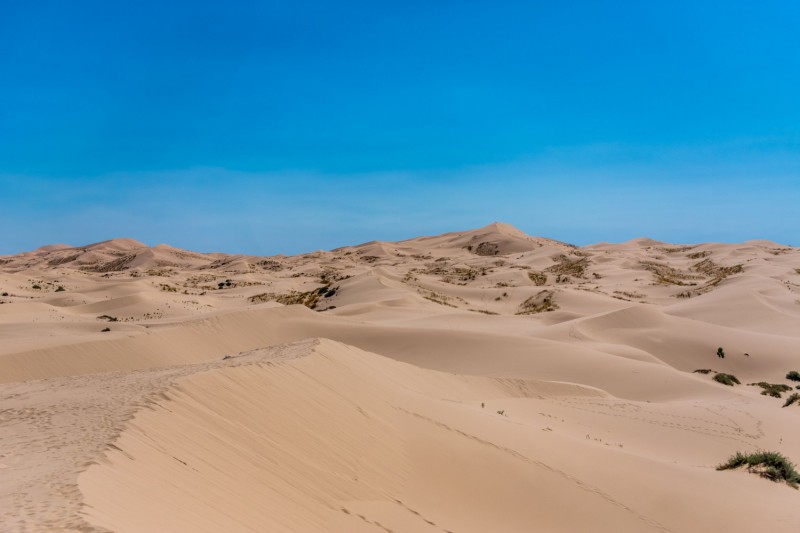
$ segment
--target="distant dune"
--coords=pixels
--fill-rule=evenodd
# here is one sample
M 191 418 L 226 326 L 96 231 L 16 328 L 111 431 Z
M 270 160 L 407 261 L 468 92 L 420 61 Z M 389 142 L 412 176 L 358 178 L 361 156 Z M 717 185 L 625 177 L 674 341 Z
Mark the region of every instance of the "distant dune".
M 478 229 L 392 242 L 374 242 L 289 257 L 204 254 L 122 238 L 83 246 L 53 245 L 0 259 L 0 514 L 0 531 L 64 531 L 477 532 L 586 531 L 619 532 L 798 531 L 800 491 L 743 470 L 717 471 L 715 467 L 737 451 L 772 450 L 800 462 L 800 401 L 783 408 L 800 383 L 787 379 L 787 372 L 800 369 L 800 249 L 769 242 L 669 244 L 646 238 L 581 247 L 527 234 L 507 224 L 495 223 Z M 742 383 L 731 387 L 714 379 L 727 373 Z

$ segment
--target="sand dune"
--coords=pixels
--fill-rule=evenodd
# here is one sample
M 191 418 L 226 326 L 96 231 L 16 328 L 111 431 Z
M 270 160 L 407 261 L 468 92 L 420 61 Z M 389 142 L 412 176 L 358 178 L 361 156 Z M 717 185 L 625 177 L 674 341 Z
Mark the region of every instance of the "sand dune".
M 717 472 L 715 466 L 737 450 L 770 449 L 800 461 L 800 408 L 763 394 L 758 382 L 797 386 L 784 376 L 800 366 L 800 250 L 767 241 L 676 245 L 645 238 L 581 247 L 529 235 L 499 222 L 482 228 L 396 242 L 376 242 L 290 257 L 204 254 L 122 238 L 84 246 L 52 245 L 0 259 L 0 392 L 3 398 L 0 426 L 0 531 L 716 531 L 796 531 L 798 491 L 744 472 Z M 728 387 L 712 379 L 716 372 L 734 374 L 743 384 Z

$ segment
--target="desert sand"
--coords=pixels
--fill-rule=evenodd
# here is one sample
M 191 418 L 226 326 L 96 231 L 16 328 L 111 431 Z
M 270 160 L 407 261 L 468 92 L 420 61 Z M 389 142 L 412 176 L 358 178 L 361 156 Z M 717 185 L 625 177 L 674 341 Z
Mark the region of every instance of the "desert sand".
M 800 526 L 800 491 L 742 469 L 719 471 L 715 467 L 738 451 L 772 450 L 800 462 L 800 403 L 782 407 L 800 383 L 787 380 L 787 372 L 800 369 L 800 249 L 771 242 L 668 244 L 645 238 L 580 247 L 528 234 L 496 222 L 484 228 L 394 242 L 376 242 L 289 257 L 207 254 L 119 239 L 84 246 L 52 245 L 0 259 L 0 531 L 265 532 L 796 532 Z M 787 385 L 780 398 L 764 395 L 758 382 Z M 713 379 L 719 373 L 733 374 L 742 384 L 729 386 Z

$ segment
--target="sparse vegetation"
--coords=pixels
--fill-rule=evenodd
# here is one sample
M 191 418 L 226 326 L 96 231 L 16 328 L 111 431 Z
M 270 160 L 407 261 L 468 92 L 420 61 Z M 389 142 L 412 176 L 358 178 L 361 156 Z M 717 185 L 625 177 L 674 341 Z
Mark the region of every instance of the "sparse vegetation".
M 302 292 L 296 291 L 281 294 L 275 293 L 263 293 L 249 297 L 248 300 L 253 303 L 259 303 L 273 301 L 286 305 L 303 305 L 311 309 L 315 309 L 322 298 L 329 298 L 337 294 L 339 287 L 324 286 L 314 290 Z
M 528 275 L 530 279 L 535 285 L 540 286 L 546 285 L 548 279 L 546 274 L 541 272 L 535 271 L 529 271 Z
M 631 300 L 638 300 L 642 299 L 646 297 L 646 295 L 638 292 L 634 292 L 614 290 L 614 297 L 618 299 L 626 300 L 630 301 Z
M 759 451 L 753 453 L 745 454 L 738 452 L 732 456 L 724 463 L 717 466 L 717 470 L 722 470 L 733 469 L 741 467 L 746 467 L 747 471 L 776 482 L 785 482 L 791 487 L 797 489 L 800 482 L 800 474 L 796 471 L 792 462 L 778 452 Z
M 107 315 L 104 314 L 97 317 L 97 319 L 104 320 L 106 320 L 110 322 L 117 322 L 118 318 L 113 316 Z
M 794 381 L 800 381 L 800 373 L 797 373 L 799 372 L 793 370 L 793 371 L 788 372 L 785 377 L 789 380 Z
M 499 247 L 496 243 L 488 242 L 480 242 L 475 249 L 475 254 L 481 256 L 491 256 L 498 255 L 499 251 Z
M 111 331 L 110 327 L 106 327 L 102 329 L 101 332 L 109 332 Z
M 445 295 L 431 291 L 427 291 L 427 293 L 421 293 L 424 298 L 437 304 L 455 308 L 457 308 L 457 306 L 449 302 L 450 298 Z
M 563 254 L 551 258 L 557 263 L 545 269 L 549 272 L 566 276 L 570 276 L 578 278 L 584 278 L 586 270 L 589 264 L 589 259 L 586 257 L 581 257 L 578 259 L 572 259 Z
M 55 291 L 56 292 L 64 292 L 66 289 L 62 286 L 58 286 Z
M 787 407 L 795 403 L 799 403 L 797 404 L 800 405 L 800 394 L 798 393 L 794 393 L 787 397 L 787 398 L 783 406 L 781 407 Z
M 656 284 L 667 285 L 677 285 L 681 286 L 696 285 L 696 283 L 688 280 L 702 279 L 702 276 L 690 274 L 674 268 L 666 264 L 649 261 L 640 262 L 641 266 L 652 274 L 655 280 Z
M 724 278 L 734 274 L 737 274 L 743 272 L 743 266 L 740 264 L 728 267 L 722 266 L 715 263 L 709 259 L 704 259 L 691 267 L 692 270 L 706 275 L 707 276 L 715 278 Z
M 694 373 L 699 373 L 704 374 L 715 373 L 717 372 L 711 369 L 697 369 L 692 372 Z
M 782 393 L 792 390 L 792 387 L 784 384 L 773 384 L 761 381 L 757 383 L 750 383 L 749 386 L 760 386 L 763 390 L 760 394 L 771 396 L 777 398 L 782 398 Z
M 4 297 L 8 297 L 9 295 L 9 293 L 7 292 L 3 292 L 2 295 Z
M 717 350 L 716 354 L 718 358 L 723 358 L 725 357 L 725 353 L 723 348 L 721 347 L 720 346 Z
M 468 309 L 471 310 L 469 311 L 476 312 L 488 315 L 499 315 L 499 313 L 483 309 Z
M 536 314 L 539 313 L 553 311 L 558 308 L 553 299 L 554 295 L 553 291 L 547 290 L 543 290 L 527 299 L 519 306 L 518 315 Z
M 34 284 L 33 286 L 32 284 L 32 289 L 37 290 L 41 290 L 42 287 L 40 285 L 36 284 Z
M 728 386 L 732 386 L 737 385 L 742 383 L 734 375 L 725 373 L 718 373 L 712 378 L 717 382 Z
M 693 259 L 701 259 L 711 255 L 711 251 L 705 250 L 707 251 L 701 251 L 693 253 L 687 255 L 688 258 Z

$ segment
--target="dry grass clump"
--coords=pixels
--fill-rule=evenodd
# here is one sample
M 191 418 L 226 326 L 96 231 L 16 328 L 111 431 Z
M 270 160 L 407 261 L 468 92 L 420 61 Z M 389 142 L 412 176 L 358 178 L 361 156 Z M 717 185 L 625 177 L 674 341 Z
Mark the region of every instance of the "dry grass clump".
M 693 246 L 680 246 L 676 247 L 670 247 L 658 248 L 656 249 L 665 253 L 680 253 L 688 251 L 694 248 Z
M 561 275 L 570 276 L 578 278 L 585 278 L 586 269 L 589 265 L 589 258 L 583 256 L 577 259 L 572 259 L 563 254 L 551 258 L 557 263 L 547 268 L 546 271 Z
M 705 251 L 701 251 L 689 254 L 686 256 L 690 259 L 701 259 L 709 256 L 713 252 L 706 250 Z
M 615 298 L 619 299 L 628 300 L 628 301 L 633 300 L 642 299 L 646 297 L 646 295 L 638 292 L 634 292 L 624 291 L 615 290 L 614 292 Z
M 553 291 L 548 290 L 544 290 L 526 299 L 519 307 L 519 311 L 515 314 L 520 315 L 535 314 L 545 312 L 553 311 L 558 308 L 553 299 L 554 295 Z
M 676 285 L 683 286 L 696 285 L 696 282 L 688 282 L 692 280 L 702 279 L 702 276 L 695 275 L 681 271 L 668 265 L 651 261 L 644 261 L 639 264 L 652 274 L 657 284 L 666 285 Z
M 468 282 L 476 280 L 479 276 L 485 276 L 490 270 L 485 267 L 474 268 L 470 267 L 458 267 L 442 262 L 427 263 L 425 269 L 412 269 L 407 273 L 405 281 L 409 281 L 415 278 L 412 273 L 441 276 L 440 281 L 451 284 L 460 285 L 466 285 Z
M 759 451 L 753 453 L 745 454 L 738 452 L 729 458 L 728 461 L 717 466 L 717 470 L 722 470 L 733 469 L 745 466 L 748 472 L 757 474 L 762 477 L 777 482 L 785 482 L 791 487 L 797 489 L 800 482 L 800 474 L 796 471 L 792 462 L 778 452 Z
M 284 269 L 280 262 L 273 260 L 268 259 L 266 260 L 262 260 L 255 263 L 255 266 L 262 268 L 264 270 L 275 272 Z
M 312 291 L 301 292 L 297 291 L 291 291 L 288 293 L 279 294 L 275 293 L 263 293 L 249 297 L 248 300 L 253 303 L 259 303 L 273 301 L 286 305 L 303 305 L 311 309 L 315 309 L 322 298 L 329 298 L 335 295 L 338 291 L 338 287 L 323 286 Z
M 496 243 L 488 242 L 481 242 L 475 247 L 474 252 L 476 255 L 483 256 L 493 256 L 499 254 L 499 247 Z
M 135 258 L 136 254 L 130 254 L 108 262 L 93 265 L 89 265 L 82 267 L 82 270 L 89 272 L 105 273 L 106 272 L 116 272 L 125 270 Z
M 743 266 L 739 264 L 728 267 L 722 266 L 715 263 L 709 259 L 704 259 L 691 267 L 692 270 L 714 278 L 724 278 L 734 274 L 737 274 L 743 272 Z
M 536 286 L 542 286 L 546 284 L 548 279 L 546 274 L 542 272 L 535 271 L 531 271 L 527 273 L 529 278 Z
M 420 292 L 420 293 L 424 298 L 437 304 L 450 307 L 457 308 L 457 306 L 449 302 L 451 298 L 445 295 L 431 291 Z
M 676 294 L 675 297 L 680 298 L 689 298 L 710 292 L 714 288 L 730 275 L 737 274 L 744 271 L 743 266 L 740 264 L 728 267 L 718 265 L 709 259 L 704 259 L 690 268 L 695 271 L 711 277 L 711 279 L 701 286 L 696 289 L 689 290 Z
M 499 315 L 499 313 L 483 309 L 469 309 L 469 311 L 476 312 L 488 315 Z
M 48 266 L 55 267 L 67 263 L 71 262 L 79 258 L 81 254 L 73 254 L 75 255 L 70 255 L 58 257 L 52 259 L 47 262 Z
M 734 375 L 725 373 L 718 373 L 712 378 L 716 381 L 721 384 L 729 386 L 733 386 L 736 384 L 742 384 Z

